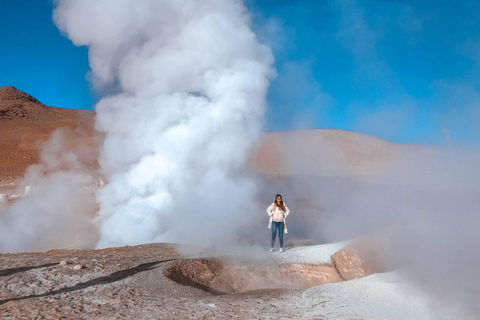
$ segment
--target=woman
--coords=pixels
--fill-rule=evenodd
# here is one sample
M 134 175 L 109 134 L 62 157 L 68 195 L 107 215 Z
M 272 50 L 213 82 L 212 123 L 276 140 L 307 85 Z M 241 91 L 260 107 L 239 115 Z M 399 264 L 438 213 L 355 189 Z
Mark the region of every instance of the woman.
M 272 229 L 271 245 L 270 252 L 275 251 L 273 249 L 275 241 L 277 230 L 278 229 L 280 245 L 280 252 L 283 252 L 283 235 L 285 224 L 285 218 L 289 215 L 290 211 L 289 209 L 283 201 L 281 195 L 277 193 L 275 200 L 267 209 L 267 213 L 270 218 L 270 220 L 268 228 Z M 287 232 L 286 227 L 284 231 Z

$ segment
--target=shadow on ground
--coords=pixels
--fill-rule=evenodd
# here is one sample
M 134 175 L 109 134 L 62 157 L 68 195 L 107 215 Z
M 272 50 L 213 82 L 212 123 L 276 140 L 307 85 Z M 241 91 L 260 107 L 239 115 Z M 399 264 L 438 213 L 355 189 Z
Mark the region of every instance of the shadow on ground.
M 11 301 L 17 301 L 32 298 L 37 298 L 50 296 L 82 290 L 92 286 L 110 284 L 124 279 L 134 275 L 138 273 L 147 271 L 155 269 L 159 267 L 164 263 L 177 260 L 178 259 L 167 259 L 169 260 L 158 261 L 142 264 L 135 267 L 115 272 L 107 276 L 96 278 L 86 282 L 76 284 L 74 286 L 48 292 L 41 294 L 33 295 L 11 298 L 0 300 L 0 305 L 4 304 Z M 31 267 L 29 268 L 40 268 L 41 266 Z M 9 269 L 2 271 L 7 271 L 11 269 Z M 45 265 L 50 267 L 51 265 Z M 16 269 L 22 269 L 21 267 Z
M 46 264 L 35 266 L 22 267 L 16 268 L 12 268 L 1 270 L 0 271 L 0 277 L 8 276 L 12 275 L 16 273 L 23 272 L 35 269 L 43 268 L 53 266 L 59 264 L 57 263 L 49 263 L 51 264 Z

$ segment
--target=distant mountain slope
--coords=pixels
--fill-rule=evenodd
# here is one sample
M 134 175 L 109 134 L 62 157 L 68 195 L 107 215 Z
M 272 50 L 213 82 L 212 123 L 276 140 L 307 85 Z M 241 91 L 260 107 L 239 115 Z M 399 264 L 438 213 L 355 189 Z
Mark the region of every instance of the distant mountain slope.
M 96 148 L 94 125 L 95 111 L 65 109 L 46 106 L 33 97 L 10 86 L 0 88 L 0 183 L 10 182 L 23 175 L 28 166 L 38 162 L 41 144 L 46 141 L 52 132 L 60 127 L 76 131 L 71 137 L 68 144 L 72 146 L 92 146 Z
M 369 176 L 379 172 L 403 160 L 410 155 L 421 153 L 432 153 L 435 149 L 434 147 L 392 143 L 374 136 L 335 129 L 319 129 L 317 130 L 308 130 L 268 133 L 252 151 L 249 160 L 249 167 L 253 170 L 270 176 L 299 175 L 340 176 Z
M 311 174 L 320 175 L 369 175 L 379 171 L 398 160 L 399 156 L 400 145 L 389 142 L 376 137 L 342 130 L 330 129 L 321 129 L 319 130 L 308 130 L 270 133 L 266 135 L 259 145 L 252 150 L 250 161 L 250 166 L 256 171 L 271 175 Z
M 411 152 L 428 151 L 434 149 L 426 146 L 403 145 L 392 143 L 376 137 L 347 131 L 331 129 L 322 129 L 269 133 L 252 149 L 248 162 L 249 168 L 256 172 L 270 176 L 297 175 L 309 175 L 332 176 L 342 175 L 353 176 L 367 176 L 379 172 L 400 160 L 404 154 Z M 69 142 L 72 147 L 82 146 L 91 149 L 90 156 L 99 152 L 94 128 L 95 112 L 83 110 L 64 109 L 46 106 L 31 96 L 10 86 L 0 88 L 0 184 L 10 182 L 23 175 L 27 167 L 39 161 L 40 146 L 56 128 L 65 128 L 76 131 Z

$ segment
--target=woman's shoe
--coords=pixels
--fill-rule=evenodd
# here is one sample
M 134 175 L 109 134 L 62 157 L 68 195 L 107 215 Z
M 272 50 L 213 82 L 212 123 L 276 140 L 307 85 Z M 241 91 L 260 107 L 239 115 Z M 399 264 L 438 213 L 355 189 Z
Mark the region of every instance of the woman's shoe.
M 275 250 L 272 248 L 270 248 L 269 252 L 273 252 Z
M 280 248 L 279 252 L 282 253 L 284 252 L 283 248 Z

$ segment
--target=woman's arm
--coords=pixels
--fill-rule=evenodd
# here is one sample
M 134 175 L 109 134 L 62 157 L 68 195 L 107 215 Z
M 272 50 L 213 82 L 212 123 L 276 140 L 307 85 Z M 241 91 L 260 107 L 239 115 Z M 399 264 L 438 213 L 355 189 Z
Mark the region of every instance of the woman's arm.
M 284 217 L 287 217 L 290 213 L 290 211 L 287 205 L 285 203 L 285 210 Z
M 273 210 L 274 204 L 272 203 L 267 209 L 267 213 L 270 218 L 273 214 Z

